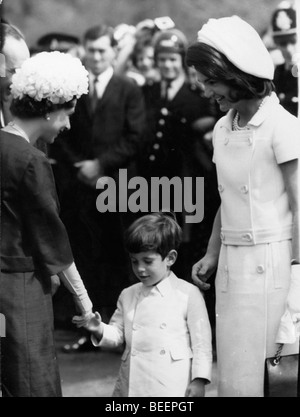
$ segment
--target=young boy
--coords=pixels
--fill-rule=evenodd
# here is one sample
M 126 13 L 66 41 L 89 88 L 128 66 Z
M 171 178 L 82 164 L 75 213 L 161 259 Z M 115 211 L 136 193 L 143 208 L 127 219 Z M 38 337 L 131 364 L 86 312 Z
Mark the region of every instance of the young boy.
M 210 382 L 212 361 L 211 330 L 203 296 L 195 286 L 176 277 L 170 269 L 176 260 L 181 237 L 181 229 L 171 213 L 156 213 L 142 216 L 130 226 L 126 234 L 126 246 L 130 255 L 133 271 L 140 282 L 123 290 L 118 300 L 117 308 L 108 325 L 104 324 L 98 312 L 85 327 L 92 333 L 92 341 L 95 346 L 112 347 L 125 346 L 118 379 L 112 396 L 121 397 L 203 397 L 205 393 L 205 384 Z M 74 319 L 75 323 L 80 326 L 80 320 Z

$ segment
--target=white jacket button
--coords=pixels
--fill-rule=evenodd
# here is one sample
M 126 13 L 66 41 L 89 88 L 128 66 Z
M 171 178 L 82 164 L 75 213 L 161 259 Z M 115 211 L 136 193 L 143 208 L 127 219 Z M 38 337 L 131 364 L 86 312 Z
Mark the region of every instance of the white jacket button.
M 224 186 L 221 184 L 219 184 L 218 187 L 218 189 L 220 193 L 224 191 Z
M 249 193 L 248 192 L 248 186 L 247 185 L 243 185 L 240 189 L 243 194 Z
M 242 239 L 248 241 L 252 241 L 252 235 L 251 233 L 247 233 L 243 235 L 242 234 Z
M 265 270 L 264 266 L 262 265 L 258 265 L 256 269 L 257 271 L 257 273 L 262 274 Z

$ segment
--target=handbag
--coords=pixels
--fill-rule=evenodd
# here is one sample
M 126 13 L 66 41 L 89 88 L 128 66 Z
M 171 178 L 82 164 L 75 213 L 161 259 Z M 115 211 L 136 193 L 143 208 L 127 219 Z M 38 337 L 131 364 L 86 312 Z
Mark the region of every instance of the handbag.
M 281 355 L 283 344 L 280 344 L 278 349 L 274 357 L 268 358 L 265 361 L 264 395 L 266 397 L 300 397 L 300 389 L 299 372 L 300 367 L 299 358 L 299 354 L 295 354 L 284 356 Z

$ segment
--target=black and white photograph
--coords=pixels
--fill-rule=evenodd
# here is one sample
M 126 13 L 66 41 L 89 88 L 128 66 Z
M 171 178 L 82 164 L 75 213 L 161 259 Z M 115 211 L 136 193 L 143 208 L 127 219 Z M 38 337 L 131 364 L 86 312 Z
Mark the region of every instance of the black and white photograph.
M 200 397 L 219 398 L 300 397 L 299 358 L 300 314 L 300 188 L 299 177 L 300 139 L 300 0 L 184 0 L 0 0 L 0 377 L 0 397 L 72 398 L 91 397 L 102 399 L 99 410 L 106 412 L 198 412 L 204 407 Z

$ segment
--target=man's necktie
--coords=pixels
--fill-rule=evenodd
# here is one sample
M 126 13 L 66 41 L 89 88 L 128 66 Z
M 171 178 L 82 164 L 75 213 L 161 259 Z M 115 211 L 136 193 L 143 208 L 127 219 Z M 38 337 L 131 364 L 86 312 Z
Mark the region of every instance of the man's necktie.
M 95 76 L 93 84 L 93 89 L 91 99 L 91 105 L 92 111 L 94 114 L 97 105 L 98 99 L 97 86 L 99 81 L 97 76 L 96 78 Z
M 168 95 L 170 87 L 171 87 L 171 81 L 167 80 L 164 84 L 161 97 L 163 102 L 163 103 L 167 103 L 169 99 Z

